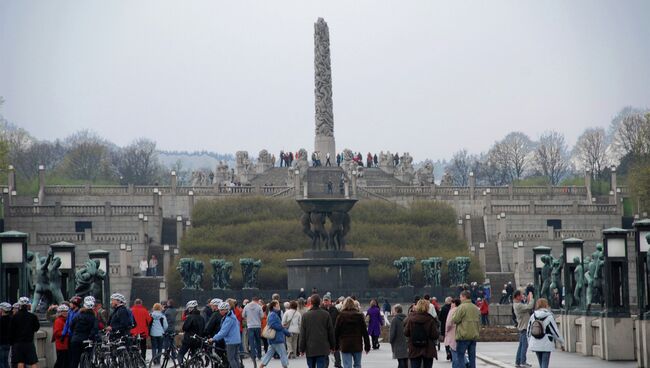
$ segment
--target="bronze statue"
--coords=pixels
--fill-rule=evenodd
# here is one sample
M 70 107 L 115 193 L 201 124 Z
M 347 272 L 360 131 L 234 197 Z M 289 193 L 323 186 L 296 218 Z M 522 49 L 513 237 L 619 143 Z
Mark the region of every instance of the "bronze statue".
M 321 241 L 324 245 L 326 249 L 328 246 L 327 240 L 328 238 L 328 234 L 325 228 L 326 217 L 327 219 L 326 213 L 314 212 L 309 212 L 311 213 L 301 215 L 301 223 L 303 227 L 303 232 L 311 238 L 312 242 L 312 250 L 321 250 Z
M 574 276 L 575 284 L 573 294 L 573 306 L 577 306 L 580 308 L 582 305 L 582 294 L 584 283 L 584 277 L 583 266 L 580 258 L 576 256 L 573 260 L 576 267 L 574 270 Z
M 399 287 L 412 287 L 411 281 L 412 277 L 412 269 L 415 263 L 415 257 L 401 257 L 401 258 L 393 262 L 394 266 L 398 269 L 398 273 Z
M 541 259 L 544 264 L 541 270 L 540 285 L 536 286 L 540 289 L 540 297 L 545 298 L 548 300 L 551 300 L 551 295 L 550 290 L 552 268 L 551 264 L 552 258 L 550 255 L 542 255 Z
M 181 280 L 183 283 L 183 289 L 190 290 L 194 289 L 193 279 L 192 281 L 193 264 L 194 260 L 191 258 L 181 258 L 178 265 L 177 269 L 181 276 Z
M 261 260 L 255 260 L 251 258 L 240 258 L 240 264 L 242 268 L 242 275 L 243 289 L 257 289 L 257 276 L 262 265 Z
M 102 284 L 106 275 L 104 271 L 100 269 L 100 261 L 98 260 L 89 259 L 85 263 L 84 267 L 77 271 L 75 275 L 76 288 L 75 289 L 75 294 L 81 297 L 92 296 L 97 299 L 101 299 L 102 293 Z
M 38 253 L 35 253 L 34 257 L 36 264 L 37 281 L 35 285 L 31 312 L 35 312 L 41 303 L 46 307 L 52 304 L 60 304 L 64 299 L 60 288 L 61 286 L 61 275 L 59 268 L 61 264 L 61 260 L 57 257 L 53 257 L 52 252 L 49 252 L 47 257 L 40 257 Z
M 226 290 L 230 288 L 230 276 L 232 269 L 232 263 L 227 261 L 223 259 L 212 259 L 210 262 L 213 268 L 212 285 L 212 290 Z
M 350 217 L 348 213 L 344 212 L 339 212 L 335 211 L 328 214 L 328 219 L 329 217 L 331 223 L 330 230 L 328 233 L 328 241 L 329 249 L 336 250 L 345 250 L 345 238 L 350 229 Z
M 556 259 L 554 258 L 552 262 L 551 281 L 550 287 L 551 296 L 552 298 L 550 300 L 553 308 L 560 308 L 562 295 L 561 288 L 561 274 L 563 266 L 564 260 L 564 256 L 562 255 Z

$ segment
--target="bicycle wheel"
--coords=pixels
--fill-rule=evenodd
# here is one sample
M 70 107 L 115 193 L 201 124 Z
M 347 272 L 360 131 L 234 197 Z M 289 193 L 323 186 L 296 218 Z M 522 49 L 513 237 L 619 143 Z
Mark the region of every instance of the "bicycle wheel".
M 80 358 L 79 367 L 82 368 L 91 368 L 93 367 L 92 362 L 92 357 L 90 353 L 88 352 L 83 352 Z
M 151 359 L 148 366 L 150 368 L 175 368 L 179 366 L 178 362 L 170 354 L 164 353 L 160 353 Z

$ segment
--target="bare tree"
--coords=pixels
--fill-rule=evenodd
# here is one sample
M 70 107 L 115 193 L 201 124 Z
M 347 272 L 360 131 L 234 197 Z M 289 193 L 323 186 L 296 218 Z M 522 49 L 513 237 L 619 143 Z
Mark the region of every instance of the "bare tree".
M 614 144 L 619 153 L 623 156 L 629 154 L 636 156 L 641 156 L 650 153 L 650 112 L 644 115 L 642 114 L 634 114 L 625 116 L 620 122 L 617 129 L 614 134 Z
M 459 151 L 454 154 L 446 169 L 446 171 L 451 178 L 453 185 L 460 186 L 467 186 L 469 182 L 469 174 L 470 160 L 468 155 L 467 150 L 464 149 Z
M 590 128 L 585 130 L 578 140 L 574 149 L 576 157 L 584 168 L 590 169 L 594 177 L 599 177 L 601 174 L 604 168 L 608 166 L 607 146 L 605 130 L 601 128 Z
M 533 149 L 533 144 L 529 137 L 521 132 L 512 132 L 501 140 L 495 143 L 488 153 L 488 161 L 494 168 L 497 177 L 501 176 L 505 181 L 510 182 L 521 179 L 529 165 L 530 155 Z
M 95 134 L 88 131 L 82 131 L 72 135 L 65 140 L 65 144 L 68 150 L 62 164 L 62 170 L 63 174 L 70 178 L 75 179 L 94 181 L 102 179 L 107 180 L 113 179 L 115 175 L 110 160 L 110 148 L 108 142 L 99 137 Z
M 140 138 L 128 146 L 124 147 L 120 152 L 117 167 L 118 172 L 125 182 L 140 185 L 145 185 L 154 183 L 159 179 L 163 169 L 159 162 L 156 151 L 156 143 L 150 140 L 144 138 Z
M 537 170 L 543 175 L 547 177 L 551 185 L 557 185 L 569 170 L 568 151 L 563 134 L 556 132 L 546 132 L 540 138 L 539 143 L 534 155 L 534 162 Z

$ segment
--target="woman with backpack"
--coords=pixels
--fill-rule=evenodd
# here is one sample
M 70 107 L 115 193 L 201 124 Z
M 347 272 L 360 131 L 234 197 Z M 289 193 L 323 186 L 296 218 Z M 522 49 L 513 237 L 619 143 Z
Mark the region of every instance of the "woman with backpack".
M 361 361 L 362 353 L 365 349 L 366 355 L 370 350 L 370 341 L 363 315 L 358 309 L 354 300 L 348 297 L 343 303 L 342 309 L 338 315 L 334 326 L 336 351 L 341 351 L 343 368 L 361 367 Z
M 158 354 L 162 353 L 163 345 L 163 336 L 168 327 L 168 323 L 164 314 L 163 313 L 163 306 L 159 303 L 155 303 L 153 306 L 153 310 L 151 315 L 152 321 L 150 327 L 150 332 L 152 352 L 152 357 L 156 357 Z M 154 364 L 159 364 L 159 361 L 155 361 Z
M 555 350 L 555 342 L 558 341 L 563 347 L 564 343 L 563 338 L 559 335 L 559 330 L 552 312 L 550 311 L 548 301 L 544 298 L 539 298 L 536 303 L 536 310 L 531 316 L 528 323 L 528 344 L 529 350 L 534 351 L 537 356 L 540 368 L 548 368 L 550 359 L 551 352 Z
M 429 313 L 429 309 L 430 301 L 421 298 L 417 303 L 404 323 L 404 334 L 408 338 L 408 356 L 411 364 L 411 368 L 431 368 L 433 364 L 433 359 L 437 358 L 436 341 L 439 336 L 439 328 L 437 320 Z

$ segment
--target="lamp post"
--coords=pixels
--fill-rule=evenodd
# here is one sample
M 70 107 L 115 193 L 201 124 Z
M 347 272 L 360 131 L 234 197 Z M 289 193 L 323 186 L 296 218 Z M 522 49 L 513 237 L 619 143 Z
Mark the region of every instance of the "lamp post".
M 109 305 L 110 287 L 110 263 L 109 252 L 104 250 L 99 249 L 99 250 L 88 251 L 88 255 L 91 260 L 95 260 L 99 261 L 99 269 L 105 272 L 105 276 L 102 290 L 102 294 L 100 299 L 104 305 Z M 128 244 L 127 247 L 128 250 Z
M 649 243 L 650 241 L 650 219 L 645 219 L 634 222 L 635 232 L 635 249 L 637 257 L 637 291 L 639 311 L 639 316 L 645 319 L 650 318 L 650 277 L 648 258 L 650 247 Z
M 65 300 L 68 300 L 75 295 L 75 249 L 76 245 L 72 243 L 62 241 L 49 245 L 54 258 L 57 257 L 61 260 L 61 264 L 59 268 L 61 272 L 61 291 Z
M 28 282 L 28 273 L 27 246 L 28 234 L 16 231 L 7 231 L 0 234 L 0 299 L 13 303 L 17 302 L 20 297 L 25 296 L 29 297 Z
M 539 298 L 542 287 L 543 281 L 542 274 L 542 270 L 544 266 L 543 257 L 546 256 L 550 256 L 551 252 L 551 248 L 546 246 L 540 246 L 533 248 L 534 262 L 534 276 L 535 294 L 535 298 Z
M 563 252 L 564 264 L 563 268 L 564 278 L 564 290 L 565 310 L 568 311 L 574 308 L 582 309 L 585 292 L 584 287 L 584 270 L 578 273 L 579 280 L 576 280 L 576 267 L 582 269 L 583 251 L 584 240 L 575 238 L 569 238 L 562 241 L 563 247 Z M 577 281 L 582 283 L 577 290 Z
M 604 283 L 603 288 L 605 300 L 605 312 L 606 316 L 617 317 L 622 317 L 629 316 L 629 292 L 628 269 L 627 234 L 627 230 L 619 228 L 610 228 L 603 230 L 603 239 L 605 262 L 603 276 Z

